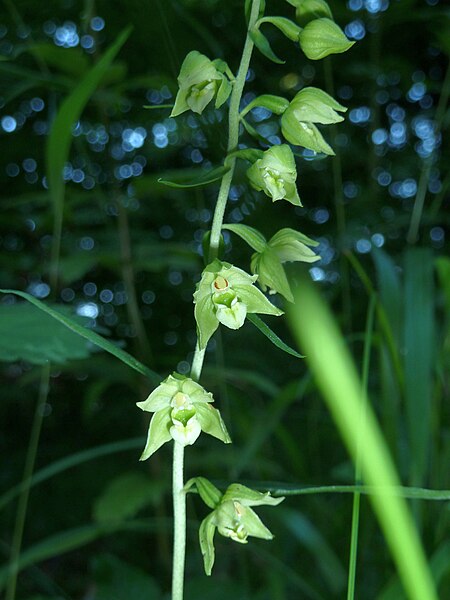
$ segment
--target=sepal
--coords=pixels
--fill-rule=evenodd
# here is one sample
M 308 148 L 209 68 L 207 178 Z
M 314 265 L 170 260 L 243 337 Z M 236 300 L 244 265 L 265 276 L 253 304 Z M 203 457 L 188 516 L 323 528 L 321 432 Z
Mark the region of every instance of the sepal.
M 313 123 L 301 121 L 296 117 L 295 110 L 289 109 L 282 115 L 281 125 L 282 133 L 286 140 L 295 145 L 301 146 L 319 153 L 320 152 L 329 155 L 335 155 L 334 151 L 325 140 L 319 130 Z
M 319 60 L 331 54 L 342 53 L 346 51 L 353 46 L 355 42 L 350 41 L 336 23 L 327 17 L 311 20 L 299 34 L 299 43 L 302 50 L 307 57 L 312 60 Z
M 307 87 L 298 92 L 291 102 L 289 109 L 293 111 L 298 121 L 325 124 L 334 124 L 343 121 L 343 117 L 337 112 L 346 112 L 347 108 L 343 106 L 321 89 L 313 87 Z

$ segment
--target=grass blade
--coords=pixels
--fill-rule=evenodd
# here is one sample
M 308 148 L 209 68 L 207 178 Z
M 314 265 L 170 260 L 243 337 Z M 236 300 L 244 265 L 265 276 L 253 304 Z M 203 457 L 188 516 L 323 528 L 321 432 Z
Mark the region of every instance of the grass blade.
M 352 457 L 356 459 L 359 438 L 354 416 L 360 414 L 361 400 L 361 384 L 344 340 L 331 314 L 310 280 L 304 278 L 301 288 L 301 299 L 297 293 L 298 302 L 288 313 L 294 333 L 306 353 L 309 365 L 343 439 Z M 437 600 L 436 592 L 421 544 L 410 513 L 404 499 L 399 496 L 379 494 L 369 496 L 408 596 L 412 600 Z M 364 433 L 364 442 L 360 454 L 362 476 L 369 485 L 387 487 L 399 485 L 398 476 L 372 409 L 368 404 L 366 412 L 366 425 Z
M 305 357 L 289 346 L 279 338 L 267 324 L 254 313 L 249 313 L 251 314 L 247 314 L 247 319 L 256 327 L 277 347 L 287 353 L 298 358 L 305 358 Z

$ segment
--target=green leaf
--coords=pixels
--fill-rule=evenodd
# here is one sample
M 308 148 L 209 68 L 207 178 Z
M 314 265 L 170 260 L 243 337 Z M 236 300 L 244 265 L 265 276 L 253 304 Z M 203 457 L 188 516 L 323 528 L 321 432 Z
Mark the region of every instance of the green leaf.
M 258 252 L 263 252 L 266 247 L 267 242 L 263 235 L 256 229 L 246 225 L 242 224 L 224 224 L 221 228 L 230 231 L 234 233 L 240 237 L 254 250 Z
M 262 157 L 265 153 L 261 150 L 252 148 L 247 148 L 243 149 L 237 150 L 228 154 L 225 163 L 229 159 L 233 158 L 237 158 L 249 161 L 250 162 L 254 162 Z M 245 109 L 241 112 L 245 113 Z
M 220 166 L 205 173 L 203 172 L 197 177 L 191 180 L 185 181 L 167 180 L 169 179 L 159 178 L 158 182 L 167 186 L 177 188 L 190 188 L 203 186 L 208 185 L 217 181 L 221 180 L 226 173 L 230 170 L 229 167 L 224 166 Z
M 49 362 L 61 364 L 69 360 L 82 359 L 89 357 L 90 351 L 88 342 L 48 315 L 44 315 L 36 308 L 25 302 L 0 306 L 0 360 L 8 362 L 22 360 L 41 365 Z M 85 329 L 83 325 L 88 320 L 75 316 L 69 317 L 70 311 L 67 307 L 54 307 L 53 310 L 73 320 L 80 328 Z
M 91 342 L 95 345 L 115 356 L 130 367 L 149 378 L 153 383 L 159 383 L 161 378 L 157 373 L 151 370 L 125 351 L 119 348 L 98 334 L 88 329 L 81 326 L 74 320 L 56 311 L 34 297 L 27 293 L 16 290 L 8 289 L 0 289 L 0 293 L 17 295 L 23 298 L 64 325 L 75 333 Z
M 151 479 L 147 476 L 140 472 L 131 472 L 119 476 L 109 483 L 94 503 L 93 516 L 96 522 L 101 523 L 124 520 L 133 517 L 143 508 L 151 504 L 157 504 L 161 497 L 163 490 L 163 483 L 155 479 Z
M 258 27 L 264 23 L 270 23 L 276 27 L 289 39 L 294 42 L 298 42 L 299 36 L 302 28 L 289 19 L 282 17 L 276 17 L 265 17 L 261 19 L 256 23 L 256 27 Z
M 46 152 L 46 160 L 49 191 L 54 205 L 54 234 L 57 240 L 60 238 L 62 225 L 64 206 L 64 195 L 65 183 L 63 179 L 63 168 L 68 159 L 73 138 L 72 133 L 72 127 L 78 120 L 85 106 L 108 71 L 112 62 L 129 35 L 132 28 L 126 28 L 117 38 L 101 58 L 63 101 L 53 122 L 49 135 Z
M 249 33 L 250 36 L 255 45 L 262 54 L 267 58 L 273 62 L 277 64 L 283 64 L 286 62 L 280 59 L 273 51 L 266 37 L 262 33 L 259 29 L 253 28 Z
M 271 329 L 264 321 L 254 314 L 248 314 L 247 319 L 251 322 L 277 347 L 285 352 L 298 358 L 306 358 L 300 354 L 295 350 L 282 341 Z

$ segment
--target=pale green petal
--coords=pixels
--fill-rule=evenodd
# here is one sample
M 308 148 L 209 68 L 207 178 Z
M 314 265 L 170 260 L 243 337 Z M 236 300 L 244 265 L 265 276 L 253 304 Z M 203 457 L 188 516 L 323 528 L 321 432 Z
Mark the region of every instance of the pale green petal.
M 170 117 L 175 117 L 190 109 L 186 100 L 188 93 L 188 89 L 179 89 L 176 97 L 174 106 L 171 112 Z
M 226 428 L 219 411 L 211 406 L 210 404 L 198 404 L 196 407 L 196 415 L 201 427 L 202 431 L 212 436 L 217 438 L 225 443 L 231 443 L 231 439 Z
M 249 506 L 268 505 L 275 506 L 281 503 L 286 498 L 282 497 L 275 498 L 271 496 L 269 492 L 262 493 L 251 489 L 241 484 L 231 484 L 227 489 L 223 497 L 223 501 L 230 500 L 235 500 L 244 506 Z
M 229 265 L 230 266 L 222 268 L 219 274 L 226 279 L 227 279 L 232 287 L 237 289 L 236 286 L 250 286 L 256 281 L 257 277 L 250 275 L 244 271 L 236 267 Z M 228 263 L 224 263 L 225 266 Z
M 197 51 L 191 51 L 185 58 L 181 67 L 178 79 L 179 87 L 182 89 L 188 89 L 197 84 L 221 78 L 221 74 L 217 72 L 217 70 L 210 59 Z
M 214 564 L 215 557 L 215 553 L 213 540 L 216 527 L 214 523 L 214 513 L 210 513 L 202 522 L 199 529 L 199 541 L 204 563 L 204 567 L 206 575 L 211 575 L 212 568 Z
M 270 531 L 262 522 L 258 516 L 251 508 L 241 505 L 236 508 L 239 513 L 241 513 L 240 521 L 248 535 L 262 539 L 271 540 L 274 536 Z
M 283 135 L 287 140 L 293 144 L 298 145 L 316 152 L 322 152 L 329 155 L 334 155 L 334 152 L 324 139 L 317 127 L 313 123 L 299 122 L 295 115 L 294 111 L 291 107 L 282 115 L 281 126 Z
M 154 414 L 150 422 L 146 444 L 143 452 L 140 458 L 141 461 L 146 460 L 164 444 L 172 439 L 170 434 L 169 429 L 172 424 L 171 417 L 170 419 L 171 408 L 159 411 Z
M 192 403 L 202 403 L 215 402 L 211 393 L 206 391 L 201 385 L 189 378 L 186 378 L 181 385 L 181 390 L 184 394 L 188 395 Z
M 206 347 L 209 340 L 219 326 L 219 322 L 215 314 L 215 309 L 211 292 L 210 292 L 208 296 L 205 296 L 198 301 L 196 301 L 194 312 L 195 318 L 197 325 L 200 350 Z
M 150 394 L 146 400 L 136 403 L 138 407 L 145 411 L 156 412 L 166 408 L 169 406 L 173 396 L 180 390 L 179 382 L 171 376 L 169 376 Z
M 283 314 L 283 312 L 275 306 L 265 297 L 263 293 L 254 286 L 236 286 L 236 290 L 241 301 L 246 304 L 248 313 L 254 313 L 269 314 L 279 316 Z

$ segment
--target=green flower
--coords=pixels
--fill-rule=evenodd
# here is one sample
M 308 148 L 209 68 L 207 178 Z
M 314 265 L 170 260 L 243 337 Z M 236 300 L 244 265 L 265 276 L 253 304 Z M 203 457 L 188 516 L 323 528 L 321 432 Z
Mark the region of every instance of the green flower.
M 263 191 L 267 196 L 271 197 L 273 202 L 283 199 L 297 206 L 301 206 L 301 202 L 297 191 L 296 184 L 297 173 L 296 169 L 295 160 L 292 151 L 288 145 L 284 144 L 282 145 L 274 146 L 264 152 L 263 157 L 259 159 L 248 169 L 247 174 L 251 184 L 257 191 Z
M 150 422 L 146 445 L 139 460 L 146 460 L 165 443 L 172 439 L 184 446 L 193 444 L 199 436 L 202 431 L 219 439 L 225 443 L 230 443 L 231 440 L 218 410 L 214 409 L 210 404 L 214 401 L 211 393 L 207 392 L 203 387 L 189 378 L 174 373 L 166 378 L 149 396 L 145 401 L 138 402 L 137 406 L 143 410 L 155 413 Z
M 314 253 L 309 246 L 315 247 L 318 243 L 301 233 L 289 228 L 284 228 L 275 234 L 269 241 L 261 252 L 257 252 L 252 255 L 251 262 L 251 271 L 258 275 L 258 283 L 264 292 L 269 288 L 269 293 L 273 293 L 277 292 L 284 296 L 288 301 L 293 302 L 294 298 L 282 264 L 286 262 L 304 262 L 311 263 L 321 259 L 321 257 Z
M 208 480 L 199 477 L 189 481 L 186 487 L 190 487 L 195 483 L 198 491 L 202 498 L 209 507 L 214 509 L 201 523 L 199 531 L 199 540 L 204 562 L 205 573 L 210 576 L 215 559 L 214 536 L 216 529 L 221 535 L 239 543 L 244 544 L 248 542 L 247 538 L 251 536 L 267 540 L 273 539 L 273 535 L 270 531 L 262 522 L 251 506 L 266 505 L 276 506 L 283 501 L 285 497 L 275 498 L 271 497 L 269 493 L 260 493 L 240 484 L 231 484 L 223 495 Z
M 299 40 L 300 46 L 307 57 L 312 60 L 318 60 L 331 54 L 342 53 L 354 45 L 355 42 L 350 41 L 336 23 L 329 18 L 319 18 L 309 22 L 299 34 Z
M 345 112 L 347 109 L 322 90 L 312 87 L 308 87 L 297 93 L 282 116 L 281 125 L 283 136 L 292 144 L 299 145 L 317 152 L 322 152 L 329 155 L 334 155 L 334 152 L 325 140 L 314 123 L 328 124 L 341 122 L 343 118 L 338 112 Z
M 255 313 L 270 314 L 278 316 L 284 313 L 272 304 L 253 284 L 257 278 L 228 263 L 216 260 L 206 267 L 198 284 L 194 297 L 195 308 L 194 312 L 197 325 L 200 349 L 205 348 L 209 340 L 218 327 L 220 323 L 231 329 L 239 329 L 244 323 L 247 313 Z
M 197 51 L 191 51 L 186 57 L 182 64 L 178 78 L 179 90 L 176 97 L 175 104 L 170 116 L 174 117 L 188 110 L 201 114 L 207 105 L 215 98 L 215 107 L 218 108 L 227 100 L 231 92 L 231 83 L 224 74 L 224 70 L 228 70 L 227 64 L 219 60 L 212 61 L 202 54 Z

